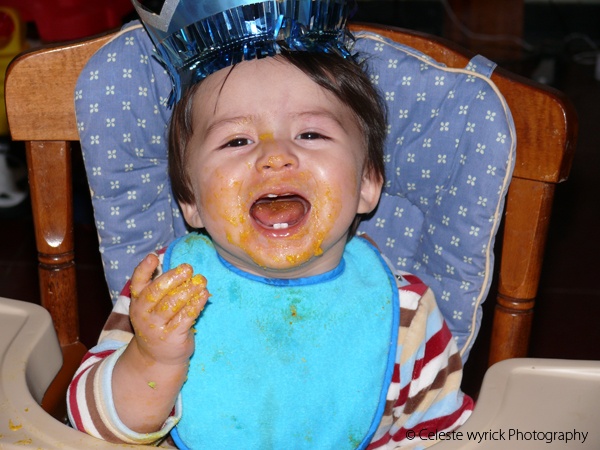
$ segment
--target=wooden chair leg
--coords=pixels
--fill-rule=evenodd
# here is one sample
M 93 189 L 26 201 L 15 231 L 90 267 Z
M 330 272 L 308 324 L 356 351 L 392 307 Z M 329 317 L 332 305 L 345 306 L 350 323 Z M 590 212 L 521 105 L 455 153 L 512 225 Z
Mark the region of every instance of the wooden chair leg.
M 489 365 L 508 358 L 527 356 L 533 313 L 539 282 L 555 187 L 553 183 L 543 183 L 520 178 L 513 178 L 507 201 L 505 231 L 503 243 L 497 304 L 495 311 Z M 522 246 L 525 241 L 528 245 Z
M 79 325 L 78 321 L 74 253 L 71 158 L 70 143 L 63 141 L 33 141 L 26 144 L 29 179 L 36 234 L 36 242 L 38 253 L 41 303 L 51 314 L 61 346 L 68 345 L 79 341 Z
M 27 158 L 38 253 L 41 304 L 50 312 L 63 354 L 63 366 L 47 390 L 42 400 L 43 409 L 61 422 L 67 422 L 66 393 L 69 384 L 86 351 L 86 347 L 79 341 L 79 325 L 77 308 L 76 277 L 74 256 L 72 176 L 70 143 L 65 141 L 35 141 L 26 143 Z

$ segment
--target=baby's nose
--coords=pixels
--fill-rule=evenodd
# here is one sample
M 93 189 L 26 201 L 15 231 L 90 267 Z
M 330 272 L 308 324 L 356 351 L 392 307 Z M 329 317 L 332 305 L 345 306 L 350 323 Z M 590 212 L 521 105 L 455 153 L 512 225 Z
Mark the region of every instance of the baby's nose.
M 290 149 L 283 143 L 275 141 L 269 141 L 261 145 L 262 149 L 261 154 L 257 161 L 257 169 L 261 171 L 268 170 L 279 170 L 291 168 L 297 166 L 298 162 L 297 158 L 291 149 Z
M 265 160 L 261 161 L 260 168 L 263 169 L 273 169 L 275 170 L 287 167 L 292 167 L 293 163 L 290 158 L 286 158 L 286 155 L 282 154 L 279 154 L 270 156 Z

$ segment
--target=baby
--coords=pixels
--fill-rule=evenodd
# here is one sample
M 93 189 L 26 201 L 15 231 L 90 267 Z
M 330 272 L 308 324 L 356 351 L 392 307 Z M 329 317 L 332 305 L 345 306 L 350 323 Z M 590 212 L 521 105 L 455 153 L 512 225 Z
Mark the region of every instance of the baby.
M 353 59 L 335 53 L 280 50 L 277 55 L 241 62 L 218 70 L 190 86 L 175 105 L 169 131 L 169 169 L 173 191 L 188 225 L 197 231 L 180 238 L 163 251 L 146 256 L 138 266 L 107 323 L 98 346 L 91 350 L 74 378 L 68 396 L 71 421 L 76 428 L 112 442 L 155 444 L 170 435 L 179 448 L 308 448 L 313 449 L 394 448 L 406 444 L 430 445 L 428 431 L 451 431 L 468 419 L 473 401 L 459 391 L 462 369 L 457 349 L 430 290 L 413 276 L 393 273 L 379 253 L 365 238 L 353 237 L 358 219 L 376 208 L 384 179 L 383 153 L 386 125 L 382 102 L 362 68 Z

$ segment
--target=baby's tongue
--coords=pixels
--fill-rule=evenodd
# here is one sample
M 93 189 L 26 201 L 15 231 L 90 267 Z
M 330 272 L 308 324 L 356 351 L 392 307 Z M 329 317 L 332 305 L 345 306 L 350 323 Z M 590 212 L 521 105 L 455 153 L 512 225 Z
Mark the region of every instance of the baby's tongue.
M 300 221 L 307 211 L 306 201 L 300 197 L 295 195 L 290 195 L 272 198 L 265 197 L 258 200 L 251 208 L 251 214 L 256 221 L 267 227 L 272 227 L 276 224 L 285 224 L 292 226 Z

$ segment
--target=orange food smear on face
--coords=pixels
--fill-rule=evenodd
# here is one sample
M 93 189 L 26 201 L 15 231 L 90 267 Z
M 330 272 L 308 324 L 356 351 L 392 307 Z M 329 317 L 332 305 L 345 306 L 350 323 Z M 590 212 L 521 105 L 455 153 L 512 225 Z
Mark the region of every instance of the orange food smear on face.
M 259 135 L 259 140 L 264 141 L 273 140 L 274 136 L 273 133 L 269 132 L 265 133 L 263 133 Z
M 326 187 L 324 196 L 320 197 L 315 195 L 312 205 L 309 219 L 312 223 L 300 233 L 290 237 L 286 241 L 278 242 L 274 242 L 272 248 L 267 250 L 270 254 L 263 255 L 252 249 L 249 244 L 254 231 L 246 230 L 240 233 L 237 243 L 229 236 L 229 242 L 237 245 L 241 248 L 251 257 L 253 261 L 260 265 L 259 260 L 265 256 L 278 263 L 284 260 L 292 266 L 297 266 L 309 261 L 312 257 L 316 257 L 323 254 L 322 244 L 324 240 L 333 226 L 339 213 L 339 202 L 333 203 L 331 188 Z M 290 251 L 286 247 L 291 240 L 297 241 L 309 238 L 312 242 L 311 248 L 299 253 L 285 253 Z M 330 206 L 336 205 L 333 212 L 329 212 L 325 215 L 319 215 L 324 205 Z M 302 173 L 299 178 L 299 184 L 304 185 L 309 174 Z
M 232 192 L 238 192 L 242 184 L 242 182 L 238 180 L 227 180 L 225 175 L 217 172 L 216 176 L 226 181 L 220 184 L 222 188 L 213 192 L 212 195 L 204 196 L 203 203 L 205 212 L 209 213 L 214 219 L 221 218 L 231 225 L 236 226 L 242 225 L 245 221 L 245 218 L 241 212 L 235 210 L 239 209 L 239 205 L 226 205 L 224 199 L 230 198 Z
M 286 238 L 274 239 L 269 243 L 265 243 L 264 237 L 256 230 L 248 219 L 249 212 L 258 192 L 267 192 L 271 189 L 269 183 L 253 185 L 251 189 L 246 189 L 242 180 L 231 180 L 223 173 L 213 174 L 223 180 L 217 185 L 224 186 L 215 193 L 204 196 L 204 211 L 211 216 L 215 222 L 223 222 L 222 236 L 231 245 L 238 247 L 259 267 L 281 266 L 290 267 L 298 266 L 324 253 L 322 245 L 329 235 L 335 224 L 341 210 L 341 199 L 336 194 L 338 190 L 326 185 L 315 185 L 311 174 L 307 172 L 295 173 L 293 180 L 285 180 L 291 191 L 297 185 L 300 192 L 306 192 L 308 187 L 312 192 L 310 217 L 301 231 Z M 259 135 L 260 140 L 266 140 L 274 138 L 270 132 Z M 274 163 L 279 156 L 275 155 L 269 159 L 268 164 Z M 281 202 L 280 208 L 284 209 L 290 205 Z M 248 165 L 251 169 L 255 165 L 249 161 Z M 306 241 L 306 245 L 301 244 Z
M 275 155 L 269 157 L 267 162 L 270 167 L 273 167 L 279 164 L 279 163 L 282 159 L 283 158 L 279 155 Z

